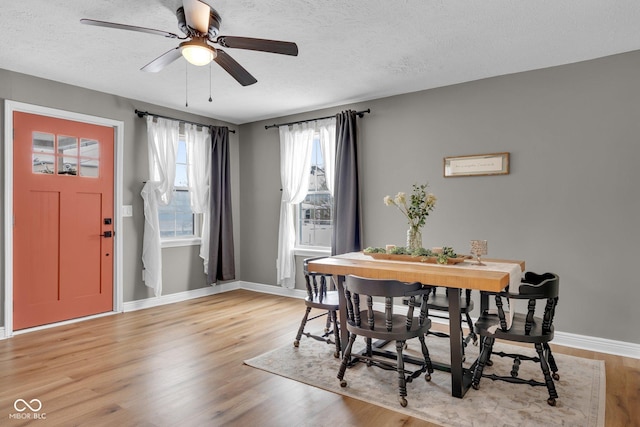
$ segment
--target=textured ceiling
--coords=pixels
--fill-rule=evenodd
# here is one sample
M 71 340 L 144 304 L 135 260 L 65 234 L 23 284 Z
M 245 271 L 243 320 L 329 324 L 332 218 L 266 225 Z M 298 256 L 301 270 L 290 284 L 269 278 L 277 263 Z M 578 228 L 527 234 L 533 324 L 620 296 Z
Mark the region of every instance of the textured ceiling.
M 181 0 L 12 0 L 2 2 L 0 13 L 0 68 L 32 75 L 215 118 L 238 124 L 300 112 L 507 74 L 586 60 L 640 49 L 640 0 L 390 0 L 325 0 L 211 0 L 222 19 L 220 34 L 263 38 L 297 42 L 300 54 L 296 57 L 235 49 L 224 49 L 257 78 L 258 83 L 243 88 L 216 64 L 211 67 L 187 66 L 182 57 L 159 73 L 144 73 L 139 68 L 177 45 L 179 41 L 154 35 L 79 24 L 81 17 L 159 29 L 179 34 L 175 13 Z M 208 102 L 211 81 L 213 102 Z

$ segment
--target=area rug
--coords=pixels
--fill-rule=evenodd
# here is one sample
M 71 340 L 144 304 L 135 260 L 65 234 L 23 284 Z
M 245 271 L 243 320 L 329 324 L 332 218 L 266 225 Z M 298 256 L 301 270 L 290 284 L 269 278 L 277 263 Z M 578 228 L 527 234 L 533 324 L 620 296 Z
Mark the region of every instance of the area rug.
M 462 400 L 451 396 L 450 374 L 440 371 L 434 371 L 431 382 L 426 382 L 422 376 L 407 384 L 408 406 L 404 408 L 397 401 L 397 377 L 395 371 L 389 371 L 359 363 L 346 371 L 347 387 L 342 388 L 336 376 L 341 362 L 333 357 L 334 346 L 303 337 L 298 349 L 290 344 L 245 361 L 247 365 L 329 391 L 358 399 L 446 427 L 452 426 L 564 426 L 597 427 L 604 426 L 605 400 L 605 372 L 604 361 L 592 360 L 554 353 L 559 370 L 560 380 L 554 382 L 559 396 L 556 407 L 549 406 L 546 402 L 548 395 L 546 387 L 536 387 L 482 379 L 479 390 L 470 389 Z M 449 361 L 448 340 L 429 335 L 427 341 L 432 360 Z M 484 373 L 508 375 L 511 369 L 511 359 L 493 356 L 494 366 L 486 367 Z M 532 362 L 522 362 L 519 377 L 526 379 L 542 379 L 539 365 Z M 497 342 L 493 350 L 508 352 L 515 350 L 534 356 L 536 351 Z M 477 357 L 478 347 L 471 345 L 467 346 L 466 367 Z M 414 340 L 407 350 L 408 355 L 419 352 L 419 341 Z M 359 337 L 356 343 L 361 348 L 365 345 Z

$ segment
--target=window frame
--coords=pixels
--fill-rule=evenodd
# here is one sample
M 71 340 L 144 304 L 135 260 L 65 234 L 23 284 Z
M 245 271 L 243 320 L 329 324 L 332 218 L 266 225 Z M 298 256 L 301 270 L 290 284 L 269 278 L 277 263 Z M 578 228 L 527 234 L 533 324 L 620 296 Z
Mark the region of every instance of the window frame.
M 304 201 L 296 205 L 295 212 L 296 217 L 295 224 L 296 241 L 294 247 L 294 255 L 309 256 L 330 255 L 331 251 L 331 245 L 327 246 L 307 245 L 301 244 L 299 240 L 301 221 L 301 211 Z M 317 193 L 319 194 L 328 193 L 331 199 L 332 218 L 331 219 L 331 233 L 333 234 L 335 207 L 334 199 L 329 190 L 325 190 L 321 191 L 308 191 L 307 195 Z M 313 143 L 318 145 L 318 150 L 321 150 L 320 146 L 319 133 L 316 132 L 314 136 Z M 312 159 L 311 169 L 318 164 L 314 163 L 315 159 Z
M 192 211 L 194 235 L 181 237 L 181 236 L 160 237 L 161 244 L 161 248 L 180 247 L 193 246 L 200 245 L 202 240 L 200 236 L 202 229 L 202 214 L 197 214 Z M 175 196 L 177 192 L 189 192 L 188 186 L 178 186 L 174 185 L 173 195 L 172 200 L 175 200 Z M 183 143 L 185 147 L 185 154 L 186 152 L 186 146 L 185 135 L 181 133 L 179 136 L 178 144 Z M 178 160 L 176 157 L 176 167 L 178 164 Z
M 192 212 L 194 228 L 194 234 L 190 236 L 186 236 L 182 237 L 178 236 L 166 237 L 161 237 L 161 248 L 175 247 L 192 246 L 200 245 L 202 240 L 199 236 L 202 229 L 202 214 L 197 214 Z M 188 192 L 188 188 L 184 187 L 176 187 L 173 192 L 184 191 Z

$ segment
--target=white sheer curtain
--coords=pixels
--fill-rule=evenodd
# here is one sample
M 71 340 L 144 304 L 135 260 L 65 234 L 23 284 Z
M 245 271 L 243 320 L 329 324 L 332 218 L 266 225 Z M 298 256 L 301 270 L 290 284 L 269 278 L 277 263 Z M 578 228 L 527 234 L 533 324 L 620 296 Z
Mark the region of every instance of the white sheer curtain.
M 295 265 L 294 250 L 296 238 L 295 231 L 295 206 L 303 201 L 308 191 L 313 141 L 315 130 L 312 124 L 302 123 L 291 126 L 283 126 L 279 127 L 280 135 L 280 152 L 281 172 L 282 194 L 278 241 L 277 276 L 277 283 L 286 288 L 295 288 Z
M 155 123 L 153 116 L 147 116 L 147 134 L 149 169 L 149 179 L 143 188 L 141 193 L 144 203 L 144 213 L 145 217 L 143 241 L 143 251 L 142 258 L 145 271 L 144 281 L 147 286 L 153 289 L 156 297 L 160 296 L 162 292 L 162 266 L 160 230 L 158 214 L 158 207 L 170 203 L 173 195 L 175 176 L 175 170 L 179 133 L 179 122 L 158 118 Z
M 202 218 L 200 256 L 204 262 L 204 272 L 208 273 L 209 247 L 209 226 L 210 206 L 209 201 L 211 165 L 211 130 L 207 127 L 202 127 L 198 130 L 198 126 L 191 124 L 185 124 L 185 136 L 187 159 L 187 168 L 190 203 L 192 211 L 197 214 L 202 214 Z
M 333 193 L 336 148 L 335 143 L 335 117 L 311 122 L 305 122 L 291 126 L 280 126 L 281 179 L 282 185 L 282 196 L 278 242 L 277 283 L 286 288 L 293 288 L 295 284 L 295 256 L 294 252 L 296 240 L 296 206 L 304 200 L 308 192 L 311 167 L 311 159 L 315 134 L 319 133 L 320 145 L 325 165 L 325 175 L 329 189 Z
M 336 146 L 336 119 L 333 118 L 315 121 L 315 129 L 319 134 L 320 145 L 324 161 L 325 171 L 325 177 L 327 185 L 332 196 L 334 192 L 335 172 Z

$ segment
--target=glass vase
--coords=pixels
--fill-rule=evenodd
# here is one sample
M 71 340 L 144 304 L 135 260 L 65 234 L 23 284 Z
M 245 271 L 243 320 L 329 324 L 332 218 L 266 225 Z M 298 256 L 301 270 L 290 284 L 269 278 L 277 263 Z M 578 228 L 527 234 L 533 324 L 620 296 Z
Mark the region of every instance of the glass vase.
M 410 227 L 407 231 L 407 242 L 406 246 L 408 250 L 412 252 L 413 251 L 422 248 L 422 237 L 421 230 L 417 227 Z

